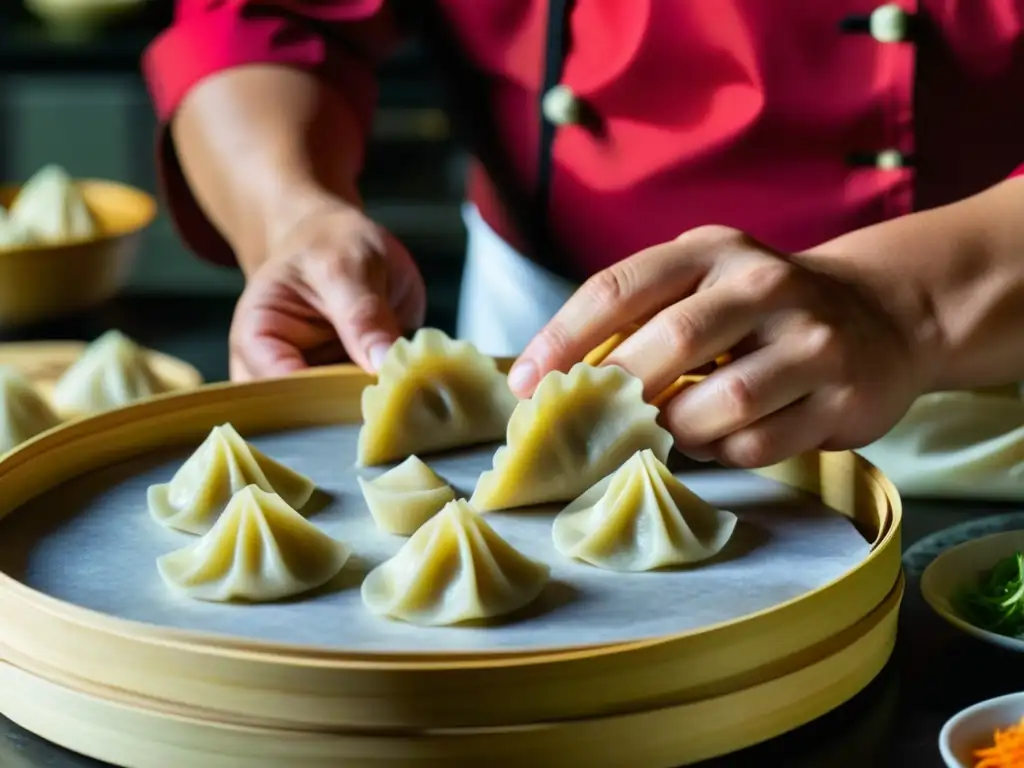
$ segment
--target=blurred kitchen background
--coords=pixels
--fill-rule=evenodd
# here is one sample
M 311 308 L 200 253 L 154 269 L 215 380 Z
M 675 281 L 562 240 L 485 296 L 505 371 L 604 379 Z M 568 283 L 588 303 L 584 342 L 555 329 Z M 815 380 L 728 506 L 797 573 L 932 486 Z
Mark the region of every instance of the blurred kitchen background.
M 144 47 L 170 22 L 173 0 L 0 0 L 0 178 L 8 183 L 23 181 L 43 165 L 56 162 L 75 176 L 118 180 L 153 193 L 156 189 L 153 155 L 155 120 L 138 68 Z M 380 100 L 362 187 L 371 215 L 410 247 L 424 271 L 431 303 L 428 322 L 450 330 L 454 323 L 464 239 L 459 211 L 466 160 L 450 135 L 437 90 L 415 47 L 405 50 L 382 70 Z M 227 373 L 220 349 L 241 280 L 236 272 L 206 265 L 184 250 L 167 216 L 161 213 L 147 232 L 134 271 L 122 296 L 103 310 L 32 328 L 0 329 L 4 339 L 88 337 L 116 324 L 143 342 L 160 343 L 168 352 L 194 358 L 198 335 L 184 340 L 180 307 L 191 307 L 194 323 L 203 323 L 204 360 L 195 361 L 208 377 L 220 378 Z M 160 339 L 150 338 L 169 313 L 177 315 L 176 323 L 160 330 Z M 107 12 L 120 6 L 125 13 L 116 17 Z

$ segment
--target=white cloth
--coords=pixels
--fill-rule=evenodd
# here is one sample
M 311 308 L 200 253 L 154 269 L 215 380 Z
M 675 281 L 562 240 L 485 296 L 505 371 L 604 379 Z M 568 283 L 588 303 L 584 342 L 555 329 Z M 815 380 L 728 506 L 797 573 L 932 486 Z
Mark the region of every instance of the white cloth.
M 475 206 L 467 204 L 463 208 L 463 217 L 467 230 L 467 250 L 457 322 L 457 336 L 472 342 L 484 354 L 500 357 L 517 356 L 534 335 L 542 328 L 573 293 L 574 286 L 532 262 L 512 248 L 483 220 Z
M 921 397 L 897 426 L 885 437 L 859 452 L 877 466 L 908 496 L 1024 500 L 1024 386 L 1021 391 L 936 393 Z M 462 211 L 468 234 L 467 254 L 456 334 L 474 343 L 481 351 L 494 356 L 516 356 L 571 295 L 575 287 L 521 256 L 484 222 L 474 205 L 466 205 Z

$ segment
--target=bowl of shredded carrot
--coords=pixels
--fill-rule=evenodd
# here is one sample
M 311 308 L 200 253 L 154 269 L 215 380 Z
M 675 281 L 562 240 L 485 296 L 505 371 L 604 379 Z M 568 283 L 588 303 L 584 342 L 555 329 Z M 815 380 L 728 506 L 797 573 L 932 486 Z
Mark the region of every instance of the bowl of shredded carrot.
M 949 768 L 1024 768 L 1024 692 L 991 699 L 972 706 L 962 711 L 947 722 L 940 733 L 939 746 L 942 757 Z

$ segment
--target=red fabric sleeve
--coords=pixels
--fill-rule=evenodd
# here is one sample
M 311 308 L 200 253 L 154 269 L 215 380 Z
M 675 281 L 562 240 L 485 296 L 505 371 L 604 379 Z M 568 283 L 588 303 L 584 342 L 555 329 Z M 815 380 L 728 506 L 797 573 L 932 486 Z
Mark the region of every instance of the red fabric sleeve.
M 1021 165 L 1014 170 L 1009 176 L 1008 178 L 1013 178 L 1017 177 L 1024 176 L 1024 165 Z
M 235 265 L 235 257 L 226 241 L 208 220 L 194 198 L 183 175 L 167 125 L 187 93 L 207 76 L 238 66 L 273 63 L 292 66 L 314 72 L 339 89 L 355 113 L 365 136 L 368 132 L 376 95 L 374 68 L 397 43 L 400 37 L 383 0 L 178 0 L 173 24 L 155 39 L 143 56 L 143 73 L 160 122 L 157 159 L 161 190 L 175 225 L 185 243 L 202 258 L 223 265 Z

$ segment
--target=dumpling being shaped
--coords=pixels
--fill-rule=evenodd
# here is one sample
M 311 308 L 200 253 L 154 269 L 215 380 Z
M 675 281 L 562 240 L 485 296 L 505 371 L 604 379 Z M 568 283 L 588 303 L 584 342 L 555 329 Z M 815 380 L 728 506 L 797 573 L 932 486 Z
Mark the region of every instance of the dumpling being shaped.
M 9 214 L 11 221 L 28 232 L 39 241 L 53 243 L 94 237 L 98 232 L 96 221 L 76 183 L 63 167 L 51 164 L 42 168 L 24 184 L 11 206 Z
M 312 480 L 270 458 L 244 440 L 231 424 L 224 424 L 213 428 L 207 437 L 167 483 L 152 485 L 147 490 L 148 508 L 151 516 L 162 525 L 189 533 L 202 534 L 213 528 L 235 494 L 252 484 L 267 493 L 276 493 L 292 508 L 301 509 L 309 500 L 316 488 Z
M 61 420 L 30 382 L 14 369 L 0 366 L 0 453 L 5 453 L 38 434 L 58 425 Z
M 364 604 L 371 612 L 422 626 L 440 626 L 501 616 L 522 608 L 538 597 L 548 581 L 549 567 L 525 556 L 500 537 L 463 498 L 449 503 L 417 531 L 394 556 L 371 571 L 364 580 L 361 591 Z
M 618 470 L 592 487 L 556 516 L 553 526 L 553 541 L 560 554 L 608 570 L 624 572 L 650 571 L 659 568 L 696 563 L 717 555 L 725 546 L 735 530 L 737 518 L 733 513 L 716 509 L 691 491 L 648 449 L 636 453 Z
M 370 466 L 404 459 L 413 454 L 421 455 L 497 440 L 502 437 L 517 401 L 493 359 L 481 354 L 470 342 L 453 340 L 440 330 L 423 327 L 410 340 L 400 339 L 393 344 L 381 365 L 377 382 L 363 390 L 361 403 L 363 423 L 358 439 L 358 464 Z
M 157 559 L 158 570 L 166 585 L 196 600 L 220 602 L 232 601 L 267 602 L 294 596 L 323 585 L 341 571 L 352 552 L 348 546 L 326 535 L 297 512 L 278 495 L 250 485 L 235 494 L 215 526 L 197 541 Z
M 60 412 L 67 414 L 92 414 L 120 407 L 145 398 L 168 392 L 173 389 L 152 370 L 145 350 L 117 329 L 108 331 L 91 343 L 80 358 L 67 369 L 55 385 L 52 402 Z
M 0 250 L 14 248 L 33 244 L 36 240 L 32 235 L 25 227 L 11 219 L 4 208 L 0 205 Z
M 400 535 L 410 535 L 447 504 L 456 498 L 455 491 L 418 457 L 411 456 L 403 462 L 372 480 L 357 478 L 369 510 L 378 527 L 385 532 Z
M 658 409 L 643 400 L 643 382 L 617 366 L 592 366 L 580 362 L 566 374 L 556 371 L 550 372 L 541 380 L 532 397 L 519 403 L 509 422 L 506 444 L 494 454 L 492 469 L 482 473 L 470 502 L 480 512 L 525 506 L 570 501 L 616 470 L 640 449 L 651 449 L 659 460 L 666 461 L 673 443 L 672 435 L 657 423 Z

